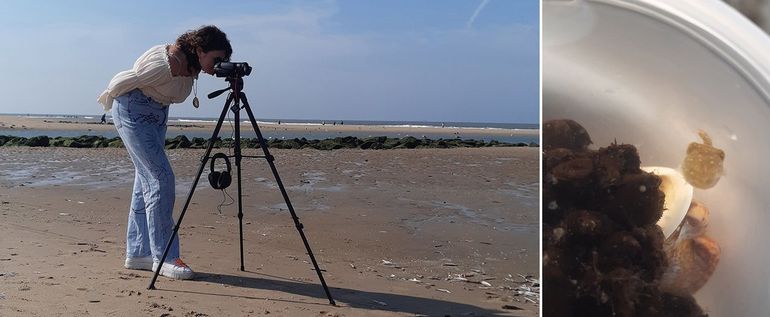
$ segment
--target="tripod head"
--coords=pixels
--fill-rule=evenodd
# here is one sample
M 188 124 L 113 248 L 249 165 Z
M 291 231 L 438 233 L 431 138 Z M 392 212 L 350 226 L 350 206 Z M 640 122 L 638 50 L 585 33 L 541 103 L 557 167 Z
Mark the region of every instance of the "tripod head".
M 231 90 L 239 92 L 242 91 L 243 87 L 243 78 L 241 77 L 228 77 L 227 76 L 226 81 L 230 83 L 230 86 L 226 88 L 218 90 L 208 94 L 208 99 L 212 99 L 217 97 L 226 91 Z

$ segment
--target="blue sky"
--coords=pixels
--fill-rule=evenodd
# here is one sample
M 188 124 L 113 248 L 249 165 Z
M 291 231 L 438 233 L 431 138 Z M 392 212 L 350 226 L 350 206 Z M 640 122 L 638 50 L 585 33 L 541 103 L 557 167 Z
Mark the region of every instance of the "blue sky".
M 115 73 L 130 68 L 136 58 L 153 45 L 173 42 L 179 34 L 206 24 L 215 24 L 228 34 L 234 49 L 233 61 L 247 61 L 254 70 L 245 80 L 245 90 L 257 118 L 356 120 L 384 120 L 537 123 L 539 116 L 539 0 L 422 0 L 250 1 L 138 1 L 4 1 L 0 14 L 0 37 L 4 42 L 0 51 L 0 96 L 0 113 L 102 114 L 96 99 Z M 224 97 L 211 100 L 202 98 L 200 109 L 192 108 L 192 95 L 185 103 L 172 105 L 171 116 L 217 117 L 222 108 Z M 199 96 L 226 86 L 224 80 L 202 74 L 199 84 Z

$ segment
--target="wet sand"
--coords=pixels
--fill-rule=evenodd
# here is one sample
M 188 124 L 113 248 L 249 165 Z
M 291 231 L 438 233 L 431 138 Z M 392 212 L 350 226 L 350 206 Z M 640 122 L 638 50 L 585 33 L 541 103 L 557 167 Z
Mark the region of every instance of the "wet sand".
M 124 149 L 90 149 L 1 147 L 0 152 L 0 294 L 0 316 L 264 316 L 537 316 L 538 306 L 519 293 L 530 285 L 522 276 L 539 278 L 538 231 L 538 148 L 419 149 L 415 150 L 272 150 L 278 170 L 338 307 L 330 306 L 266 162 L 258 159 L 243 160 L 245 271 L 239 270 L 237 205 L 233 204 L 216 211 L 224 195 L 208 186 L 206 167 L 180 230 L 182 257 L 199 275 L 192 281 L 175 281 L 160 276 L 154 290 L 146 290 L 152 272 L 124 270 L 125 226 L 134 171 Z M 202 150 L 169 150 L 177 179 L 176 218 L 180 211 L 199 166 Z M 229 187 L 228 194 L 237 198 L 236 186 Z

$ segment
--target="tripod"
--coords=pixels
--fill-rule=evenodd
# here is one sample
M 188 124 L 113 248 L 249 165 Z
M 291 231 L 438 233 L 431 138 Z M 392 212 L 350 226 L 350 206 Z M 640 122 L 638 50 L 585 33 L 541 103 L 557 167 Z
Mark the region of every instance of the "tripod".
M 234 136 L 235 140 L 234 149 L 234 155 L 237 172 L 238 210 L 240 241 L 240 270 L 244 272 L 243 240 L 241 168 L 240 162 L 243 157 L 254 158 L 265 158 L 270 167 L 296 227 L 303 242 L 328 299 L 331 305 L 336 305 L 323 278 L 321 270 L 318 265 L 303 231 L 304 226 L 299 220 L 291 204 L 274 163 L 274 157 L 270 154 L 265 141 L 259 129 L 245 94 L 241 91 L 243 86 L 243 77 L 229 77 L 225 79 L 230 83 L 230 87 L 213 92 L 208 95 L 209 99 L 214 98 L 226 91 L 230 91 L 205 153 L 201 160 L 201 164 L 188 194 L 183 208 L 174 228 L 173 233 L 167 244 L 160 262 L 147 289 L 155 289 L 154 285 L 174 239 L 177 235 L 181 223 L 188 208 L 198 182 L 207 162 L 211 157 L 211 152 L 229 108 L 234 114 Z M 245 156 L 241 154 L 240 129 L 240 109 L 245 109 L 251 124 L 255 132 L 264 155 L 260 156 Z

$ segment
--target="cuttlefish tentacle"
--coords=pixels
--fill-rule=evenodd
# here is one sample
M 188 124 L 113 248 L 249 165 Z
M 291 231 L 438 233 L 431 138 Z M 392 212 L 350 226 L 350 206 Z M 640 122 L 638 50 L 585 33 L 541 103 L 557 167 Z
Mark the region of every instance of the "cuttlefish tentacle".
M 710 136 L 703 130 L 698 130 L 698 134 L 701 138 L 702 139 L 704 144 L 708 146 L 713 146 L 712 140 Z

